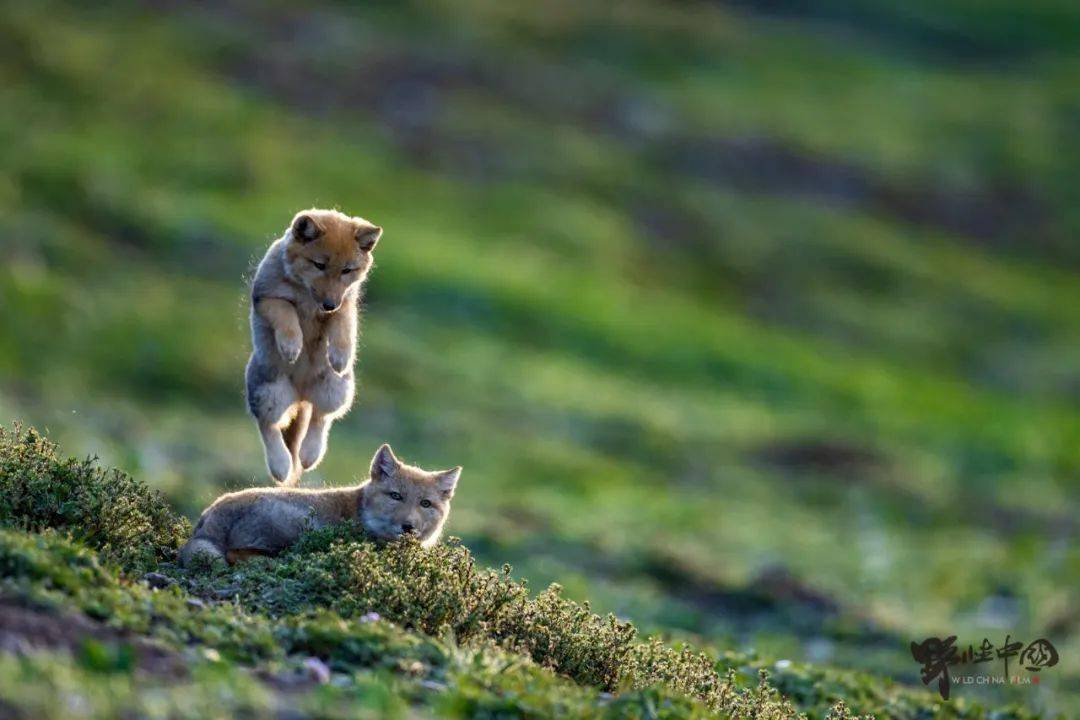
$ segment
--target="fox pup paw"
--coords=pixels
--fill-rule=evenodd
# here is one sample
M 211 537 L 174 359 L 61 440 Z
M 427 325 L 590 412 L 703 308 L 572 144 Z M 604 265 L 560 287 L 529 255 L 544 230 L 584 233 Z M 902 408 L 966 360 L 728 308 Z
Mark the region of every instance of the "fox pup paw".
M 333 343 L 328 346 L 328 359 L 332 368 L 336 373 L 341 374 L 345 372 L 349 364 L 350 356 L 349 348 L 336 347 Z
M 278 333 L 276 337 L 279 352 L 284 359 L 290 364 L 294 364 L 299 357 L 302 350 L 302 339 L 299 335 L 293 334 Z

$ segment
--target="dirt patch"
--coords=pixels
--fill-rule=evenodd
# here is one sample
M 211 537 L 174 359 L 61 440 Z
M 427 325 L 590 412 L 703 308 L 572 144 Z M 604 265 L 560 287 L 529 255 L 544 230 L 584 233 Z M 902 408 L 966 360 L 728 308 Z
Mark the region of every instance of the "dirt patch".
M 785 567 L 777 565 L 765 568 L 745 586 L 729 586 L 703 576 L 694 568 L 689 566 L 676 554 L 660 551 L 648 553 L 643 570 L 670 594 L 711 615 L 722 617 L 740 632 L 750 632 L 762 628 L 788 632 L 805 640 L 830 637 L 858 647 L 895 647 L 900 641 L 894 634 L 883 628 L 863 609 L 847 605 L 842 600 L 814 587 Z
M 775 565 L 762 570 L 751 584 L 768 596 L 778 601 L 793 604 L 824 615 L 831 615 L 840 612 L 841 607 L 838 601 L 823 592 L 812 587 L 797 577 L 786 567 Z
M 991 526 L 997 532 L 1004 535 L 1031 533 L 1053 540 L 1070 540 L 1080 534 L 1080 524 L 1075 517 L 1066 513 L 1050 513 L 1019 507 L 1008 507 L 996 502 L 988 501 L 973 494 L 955 504 L 967 508 L 972 517 Z
M 938 177 L 888 175 L 855 160 L 816 153 L 779 138 L 765 136 L 689 135 L 672 104 L 606 73 L 578 71 L 555 59 L 524 53 L 500 65 L 467 46 L 380 34 L 370 20 L 327 6 L 314 13 L 233 1 L 195 6 L 159 0 L 151 5 L 181 14 L 196 28 L 243 27 L 215 49 L 215 62 L 225 76 L 312 117 L 347 115 L 374 121 L 388 141 L 404 153 L 415 166 L 467 180 L 486 182 L 542 175 L 557 183 L 560 171 L 552 166 L 552 154 L 542 140 L 532 143 L 477 127 L 450 111 L 463 104 L 499 106 L 554 127 L 572 126 L 622 142 L 628 153 L 668 175 L 703 179 L 745 192 L 800 196 L 966 237 L 1011 254 L 1049 253 L 1071 264 L 1076 261 L 1054 229 L 1052 214 L 1036 188 L 987 176 L 962 187 Z M 794 4 L 747 0 L 748 9 L 783 14 L 794 11 Z M 853 19 L 859 24 L 874 21 L 875 17 Z M 894 27 L 891 15 L 883 27 Z
M 183 657 L 175 651 L 149 640 L 109 627 L 82 614 L 62 612 L 58 613 L 38 608 L 12 598 L 0 598 L 0 651 L 15 654 L 24 654 L 37 651 L 61 651 L 76 655 L 84 650 L 88 641 L 93 641 L 112 649 L 123 647 L 130 648 L 133 670 L 145 675 L 179 680 L 187 677 L 188 673 Z
M 1028 188 L 987 179 L 971 188 L 948 187 L 934 178 L 896 178 L 886 177 L 854 162 L 818 154 L 767 137 L 683 137 L 667 139 L 653 150 L 655 162 L 672 173 L 690 175 L 743 192 L 800 197 L 822 200 L 834 206 L 860 208 L 872 213 L 895 218 L 914 225 L 934 228 L 986 242 L 994 241 L 1002 245 L 1021 232 L 1026 239 L 1042 237 L 1048 215 Z
M 1080 523 L 1067 513 L 1053 513 L 1020 507 L 1009 507 L 968 490 L 960 493 L 944 505 L 912 490 L 890 471 L 889 459 L 872 448 L 837 440 L 808 438 L 782 440 L 766 444 L 752 453 L 752 457 L 763 465 L 780 471 L 791 480 L 816 475 L 841 483 L 864 483 L 889 496 L 889 504 L 894 508 L 904 508 L 910 517 L 932 525 L 949 522 L 988 528 L 1003 536 L 1028 533 L 1051 539 L 1071 539 L 1080 534 Z M 956 516 L 955 507 L 964 507 L 969 511 L 961 517 Z
M 859 608 L 851 607 L 827 593 L 814 587 L 781 566 L 767 567 L 746 585 L 732 585 L 704 575 L 676 553 L 660 549 L 648 549 L 633 553 L 611 552 L 587 543 L 551 538 L 540 541 L 528 541 L 508 547 L 491 537 L 471 536 L 466 539 L 469 547 L 512 561 L 519 557 L 527 557 L 532 561 L 549 556 L 555 563 L 570 565 L 593 577 L 619 581 L 649 578 L 667 595 L 706 616 L 720 621 L 737 632 L 751 632 L 763 628 L 792 634 L 805 640 L 823 637 L 841 638 L 847 643 L 863 647 L 894 646 L 900 641 Z
M 804 439 L 777 441 L 764 446 L 755 452 L 756 458 L 767 465 L 790 471 L 828 473 L 848 478 L 884 467 L 886 463 L 885 458 L 872 449 L 837 440 L 808 438 Z
M 535 146 L 447 120 L 454 98 L 484 101 L 554 125 L 570 125 L 623 142 L 627 151 L 671 175 L 703 179 L 745 192 L 806 197 L 953 233 L 1021 253 L 1047 234 L 1048 212 L 1031 188 L 986 177 L 971 187 L 957 187 L 934 177 L 890 177 L 852 160 L 823 155 L 768 136 L 684 135 L 678 115 L 669 104 L 603 74 L 574 73 L 558 62 L 524 55 L 509 65 L 496 65 L 466 48 L 450 45 L 436 49 L 390 36 L 379 36 L 360 18 L 324 7 L 320 12 L 265 11 L 247 3 L 227 2 L 195 8 L 181 6 L 188 20 L 217 25 L 223 22 L 245 28 L 245 35 L 217 55 L 223 74 L 309 115 L 319 117 L 345 113 L 374 120 L 387 137 L 419 167 L 484 182 L 553 172 L 544 145 Z
M 1035 40 L 1014 28 L 1025 18 L 1012 18 L 1009 27 L 1014 30 L 1008 35 L 973 27 L 973 23 L 960 20 L 946 9 L 936 14 L 913 11 L 902 5 L 867 3 L 809 3 L 798 0 L 721 0 L 717 4 L 728 6 L 748 14 L 814 24 L 822 34 L 834 36 L 838 42 L 870 44 L 910 61 L 919 61 L 934 65 L 945 64 L 993 65 L 1000 70 L 1032 57 L 1045 48 L 1046 39 Z

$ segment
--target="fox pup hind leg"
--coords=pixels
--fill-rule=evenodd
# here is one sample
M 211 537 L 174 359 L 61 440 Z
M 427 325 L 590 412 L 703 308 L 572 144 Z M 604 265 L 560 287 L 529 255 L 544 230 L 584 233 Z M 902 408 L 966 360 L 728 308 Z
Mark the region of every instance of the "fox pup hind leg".
M 194 537 L 179 550 L 179 558 L 182 565 L 186 567 L 190 566 L 193 561 L 196 557 L 205 557 L 207 561 L 213 562 L 218 559 L 226 559 L 226 554 L 212 541 L 204 538 Z
M 355 388 L 352 369 L 348 368 L 342 376 L 327 368 L 319 374 L 317 381 L 310 394 L 312 412 L 307 430 L 299 451 L 300 466 L 306 471 L 316 467 L 325 453 L 329 431 L 333 421 L 345 414 L 352 404 Z
M 301 463 L 301 447 L 308 433 L 312 416 L 312 405 L 308 402 L 302 401 L 297 404 L 295 417 L 289 425 L 282 432 L 282 436 L 290 453 L 293 472 L 298 482 L 300 473 L 312 466 Z
M 267 468 L 275 481 L 281 484 L 294 485 L 298 482 L 301 470 L 298 462 L 294 462 L 302 434 L 295 432 L 288 433 L 294 445 L 290 447 L 283 432 L 289 430 L 292 425 L 305 422 L 308 416 L 304 412 L 292 384 L 287 377 L 277 371 L 273 366 L 265 365 L 253 356 L 247 367 L 247 390 L 249 410 L 256 419 L 265 450 Z
M 301 445 L 299 453 L 299 462 L 304 471 L 311 470 L 320 463 L 325 453 L 331 421 L 320 415 L 313 416 Z

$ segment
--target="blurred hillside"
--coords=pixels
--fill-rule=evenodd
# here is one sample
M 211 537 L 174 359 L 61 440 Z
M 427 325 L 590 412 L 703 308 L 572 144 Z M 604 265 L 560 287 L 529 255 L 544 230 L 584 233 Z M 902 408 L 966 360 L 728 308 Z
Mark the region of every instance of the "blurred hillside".
M 1039 711 L 1075 711 L 1080 689 L 1080 282 L 1080 81 L 1080 9 L 1073 2 L 819 2 L 620 3 L 616 11 L 590 2 L 529 4 L 470 2 L 298 8 L 287 3 L 5 3 L 0 18 L 0 420 L 23 419 L 45 429 L 71 453 L 95 454 L 162 489 L 191 517 L 220 491 L 265 482 L 261 445 L 243 404 L 242 372 L 248 350 L 246 276 L 298 208 L 335 205 L 386 227 L 367 290 L 355 410 L 333 430 L 328 458 L 308 483 L 343 484 L 361 476 L 380 441 L 423 466 L 466 466 L 450 527 L 488 564 L 510 563 L 536 587 L 558 579 L 570 596 L 654 629 L 725 648 L 870 670 L 919 685 L 909 641 L 955 633 L 965 643 L 1049 637 L 1063 658 L 1038 687 L 1015 688 L 1005 697 Z M 960 687 L 958 696 L 997 702 L 984 688 Z

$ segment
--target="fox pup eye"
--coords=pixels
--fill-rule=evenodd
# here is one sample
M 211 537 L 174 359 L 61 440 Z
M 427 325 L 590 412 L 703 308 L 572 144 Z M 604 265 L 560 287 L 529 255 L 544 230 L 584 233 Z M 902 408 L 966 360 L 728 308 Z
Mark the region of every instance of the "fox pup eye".
M 326 263 L 320 262 L 313 260 L 309 260 L 315 268 L 321 271 L 325 270 L 327 266 Z
M 394 500 L 397 501 L 401 501 L 404 499 L 400 492 L 392 491 L 387 494 Z
M 345 276 L 351 273 L 355 272 L 356 268 L 346 268 L 341 271 L 342 276 Z
M 423 499 L 420 503 L 421 507 L 426 508 L 430 508 L 432 505 L 431 501 L 427 499 Z

